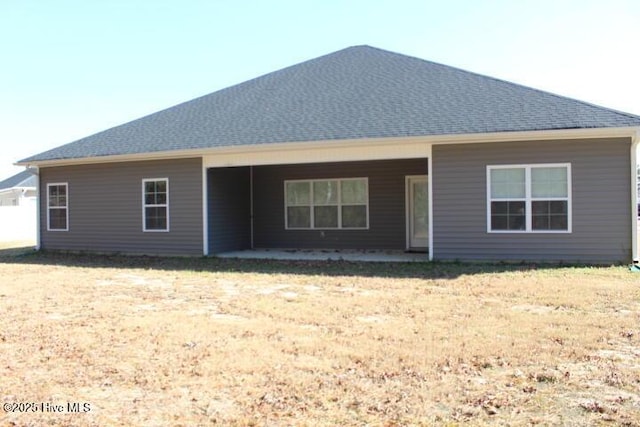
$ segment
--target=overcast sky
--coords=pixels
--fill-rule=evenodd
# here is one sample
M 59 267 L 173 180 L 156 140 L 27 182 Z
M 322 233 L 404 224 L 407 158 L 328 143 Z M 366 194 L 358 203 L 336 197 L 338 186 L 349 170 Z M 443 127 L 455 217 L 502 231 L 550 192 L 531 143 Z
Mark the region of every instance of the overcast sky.
M 196 0 L 120 0 L 98 1 L 76 0 L 3 0 L 0 6 L 0 179 L 21 170 L 11 165 L 20 159 L 251 78 L 350 46 L 365 44 L 450 65 L 640 115 L 640 0 L 571 0 L 465 1 L 395 0 L 251 1 L 231 2 Z

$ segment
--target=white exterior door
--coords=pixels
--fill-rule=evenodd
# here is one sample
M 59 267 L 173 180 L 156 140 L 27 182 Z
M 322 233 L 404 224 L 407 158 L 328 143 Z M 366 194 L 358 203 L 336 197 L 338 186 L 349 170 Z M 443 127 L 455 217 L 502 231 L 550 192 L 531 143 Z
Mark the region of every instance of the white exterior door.
M 406 176 L 407 217 L 407 241 L 408 249 L 418 249 L 423 250 L 428 247 L 429 227 L 428 214 L 429 210 L 428 203 L 428 178 L 425 174 L 421 176 Z

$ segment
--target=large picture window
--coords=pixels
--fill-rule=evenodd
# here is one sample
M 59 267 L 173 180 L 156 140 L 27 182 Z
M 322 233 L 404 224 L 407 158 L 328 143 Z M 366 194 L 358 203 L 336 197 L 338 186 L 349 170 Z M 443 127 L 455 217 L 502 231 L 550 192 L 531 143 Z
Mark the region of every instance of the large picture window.
M 571 232 L 571 169 L 570 164 L 546 164 L 542 165 L 521 165 L 487 166 L 487 232 Z
M 68 183 L 52 183 L 47 185 L 47 231 L 68 231 L 69 227 L 68 220 L 69 216 L 68 201 L 69 203 L 68 192 Z
M 290 229 L 368 229 L 368 178 L 347 178 L 345 179 L 305 180 L 285 181 L 285 228 Z
M 160 179 L 145 179 L 142 182 L 143 210 L 143 231 L 169 231 L 169 183 L 167 178 Z

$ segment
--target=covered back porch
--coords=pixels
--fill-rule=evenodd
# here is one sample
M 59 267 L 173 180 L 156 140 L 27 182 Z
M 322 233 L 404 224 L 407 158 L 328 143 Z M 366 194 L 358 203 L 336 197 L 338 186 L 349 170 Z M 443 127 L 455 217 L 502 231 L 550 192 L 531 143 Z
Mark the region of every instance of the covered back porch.
M 429 259 L 430 225 L 430 187 L 428 177 L 430 160 L 423 144 L 420 154 L 404 158 L 311 162 L 317 158 L 312 150 L 299 162 L 267 164 L 269 159 L 244 159 L 244 165 L 219 164 L 223 159 L 210 159 L 204 164 L 205 229 L 205 253 L 209 255 L 251 258 L 367 260 L 372 261 L 423 261 Z

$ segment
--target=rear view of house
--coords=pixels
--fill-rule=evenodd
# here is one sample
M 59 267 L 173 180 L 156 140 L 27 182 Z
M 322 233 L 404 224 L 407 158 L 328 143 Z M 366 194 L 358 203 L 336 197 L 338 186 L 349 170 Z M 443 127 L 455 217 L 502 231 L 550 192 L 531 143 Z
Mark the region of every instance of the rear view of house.
M 627 262 L 638 258 L 637 241 L 636 149 L 639 139 L 640 117 L 431 62 L 365 46 L 346 49 L 256 78 L 26 159 L 19 164 L 39 169 L 40 248 L 154 254 L 207 255 L 253 248 L 372 249 L 407 250 L 424 253 L 425 260 L 510 260 L 586 262 Z

